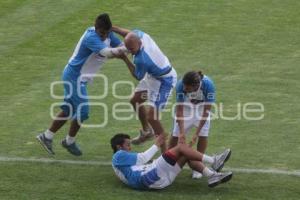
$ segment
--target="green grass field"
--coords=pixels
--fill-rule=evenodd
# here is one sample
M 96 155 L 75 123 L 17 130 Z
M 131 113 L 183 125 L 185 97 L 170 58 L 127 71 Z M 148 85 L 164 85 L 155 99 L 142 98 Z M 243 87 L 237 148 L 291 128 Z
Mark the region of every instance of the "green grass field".
M 138 120 L 124 121 L 117 121 L 113 119 L 111 112 L 113 104 L 121 101 L 111 96 L 112 84 L 118 80 L 133 80 L 124 64 L 118 60 L 109 60 L 101 72 L 109 78 L 109 95 L 105 99 L 92 101 L 105 103 L 109 106 L 108 125 L 103 128 L 82 128 L 77 139 L 85 155 L 77 159 L 65 151 L 60 145 L 60 141 L 67 133 L 68 125 L 60 130 L 54 141 L 55 157 L 50 157 L 35 140 L 35 136 L 46 129 L 51 121 L 49 113 L 51 103 L 61 102 L 50 97 L 50 83 L 60 80 L 62 71 L 80 37 L 86 28 L 93 25 L 94 18 L 100 13 L 108 11 L 114 24 L 132 29 L 139 28 L 150 34 L 168 57 L 180 76 L 189 69 L 200 69 L 215 80 L 217 91 L 217 102 L 224 104 L 224 116 L 235 116 L 238 103 L 257 102 L 264 104 L 264 120 L 250 121 L 244 119 L 231 121 L 219 119 L 213 121 L 210 133 L 208 153 L 213 153 L 229 147 L 234 151 L 227 168 L 258 169 L 292 171 L 300 171 L 299 102 L 300 96 L 300 37 L 300 2 L 296 0 L 222 0 L 148 1 L 144 0 L 110 1 L 88 0 L 83 1 L 67 0 L 54 1 L 48 0 L 1 0 L 0 5 L 0 155 L 0 199 L 123 199 L 203 199 L 207 200 L 214 199 L 300 199 L 300 177 L 296 175 L 236 172 L 232 181 L 213 189 L 207 188 L 205 179 L 195 180 L 190 179 L 190 171 L 186 170 L 178 177 L 173 185 L 161 191 L 142 192 L 129 189 L 116 178 L 110 166 L 58 163 L 47 163 L 14 161 L 4 162 L 5 158 L 40 159 L 109 162 L 112 154 L 109 143 L 111 136 L 117 132 L 125 132 L 135 136 L 139 127 Z M 103 120 L 102 109 L 92 107 L 90 118 L 86 123 L 95 123 Z M 89 86 L 89 95 L 102 94 L 101 82 L 96 80 L 94 84 Z M 166 129 L 171 130 L 172 125 L 171 114 L 165 113 L 162 120 Z M 126 86 L 118 88 L 118 94 L 130 95 L 130 88 Z M 151 141 L 141 146 L 134 147 L 138 152 L 150 146 Z M 62 87 L 57 86 L 57 93 L 62 95 Z M 129 102 L 125 99 L 120 102 Z

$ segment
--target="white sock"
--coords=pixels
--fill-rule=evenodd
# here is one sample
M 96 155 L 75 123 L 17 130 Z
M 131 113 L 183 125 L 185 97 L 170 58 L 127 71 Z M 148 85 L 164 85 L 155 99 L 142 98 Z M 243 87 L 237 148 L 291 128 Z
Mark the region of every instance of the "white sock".
M 205 177 L 209 177 L 213 175 L 214 173 L 215 172 L 211 170 L 207 167 L 205 167 L 202 172 L 202 173 Z
M 75 141 L 75 137 L 72 137 L 68 135 L 66 137 L 66 141 L 67 145 L 73 144 Z
M 207 162 L 205 163 L 213 164 L 214 162 L 214 158 L 205 154 L 203 154 L 202 162 Z
M 52 132 L 48 129 L 44 132 L 44 134 L 47 139 L 52 140 L 54 136 L 54 133 Z

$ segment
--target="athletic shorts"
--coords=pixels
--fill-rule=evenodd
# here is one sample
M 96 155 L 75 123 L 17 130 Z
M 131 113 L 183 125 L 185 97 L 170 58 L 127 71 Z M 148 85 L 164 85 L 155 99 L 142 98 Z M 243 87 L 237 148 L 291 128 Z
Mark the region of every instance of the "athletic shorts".
M 148 188 L 155 189 L 162 189 L 172 184 L 177 176 L 181 172 L 182 168 L 178 165 L 174 159 L 165 153 L 163 155 L 153 161 L 152 165 L 156 170 L 156 174 L 160 179 L 152 184 L 148 186 Z M 170 164 L 170 161 L 171 159 L 171 162 L 175 162 L 174 165 Z
M 199 125 L 201 119 L 202 113 L 203 112 L 197 112 L 199 113 L 195 114 L 197 111 L 190 109 L 186 109 L 184 106 L 184 131 L 187 135 L 193 127 L 197 128 Z M 198 135 L 204 137 L 208 137 L 209 133 L 210 125 L 210 115 L 209 115 L 204 125 Z M 176 119 L 175 118 L 173 124 L 174 124 L 172 132 L 172 136 L 177 137 L 178 137 L 180 131 L 179 128 L 178 124 L 176 121 Z M 199 109 L 204 109 L 202 108 L 201 108 Z
M 148 99 L 150 105 L 155 107 L 159 109 L 160 110 L 164 108 L 168 100 L 168 99 L 172 92 L 172 89 L 176 86 L 177 76 L 176 72 L 173 68 L 170 73 L 159 78 L 155 78 L 152 76 L 148 74 L 146 74 L 144 78 L 140 81 L 135 90 L 135 92 L 146 91 L 147 91 Z
M 87 119 L 88 119 L 89 109 L 88 101 L 87 86 L 87 82 L 80 82 L 76 80 L 78 80 L 78 76 L 72 69 L 68 69 L 71 67 L 66 67 L 64 71 L 62 77 L 63 82 L 64 80 L 64 101 L 62 106 L 61 107 L 65 114 L 72 117 L 72 119 L 77 119 L 82 122 L 83 121 Z

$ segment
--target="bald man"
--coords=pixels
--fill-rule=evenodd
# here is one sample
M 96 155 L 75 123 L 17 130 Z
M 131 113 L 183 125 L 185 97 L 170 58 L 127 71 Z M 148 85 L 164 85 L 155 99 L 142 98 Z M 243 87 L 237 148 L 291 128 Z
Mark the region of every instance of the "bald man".
M 137 137 L 132 140 L 132 144 L 139 144 L 149 139 L 154 135 L 167 134 L 159 120 L 159 113 L 164 108 L 173 89 L 176 84 L 177 78 L 177 74 L 175 70 L 171 65 L 168 59 L 149 35 L 139 30 L 135 30 L 131 31 L 120 27 L 113 26 L 112 30 L 125 38 L 124 43 L 129 52 L 133 55 L 133 63 L 126 57 L 123 58 L 134 78 L 140 81 L 130 102 L 137 113 L 140 121 L 142 125 L 142 129 Z M 148 113 L 142 104 L 147 101 L 148 100 L 150 107 Z M 166 145 L 162 144 L 162 151 L 166 151 Z

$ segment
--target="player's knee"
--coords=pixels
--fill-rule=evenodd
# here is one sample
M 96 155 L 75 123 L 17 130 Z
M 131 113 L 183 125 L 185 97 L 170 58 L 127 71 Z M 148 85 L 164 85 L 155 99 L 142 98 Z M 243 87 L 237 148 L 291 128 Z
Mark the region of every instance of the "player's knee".
M 87 106 L 83 106 L 80 111 L 78 117 L 79 115 L 79 119 L 77 119 L 81 122 L 82 122 L 88 119 L 89 117 L 89 107 Z
M 72 114 L 72 109 L 71 105 L 67 104 L 63 104 L 61 107 L 61 109 L 63 113 L 64 117 L 66 117 L 70 116 L 71 112 Z

